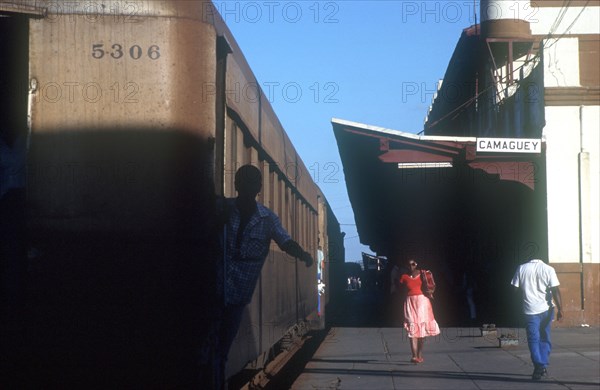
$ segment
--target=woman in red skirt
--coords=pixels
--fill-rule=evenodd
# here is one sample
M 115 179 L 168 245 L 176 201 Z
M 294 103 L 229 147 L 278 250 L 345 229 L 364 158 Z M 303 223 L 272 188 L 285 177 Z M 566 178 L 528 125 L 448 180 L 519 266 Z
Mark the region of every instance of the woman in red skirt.
M 400 283 L 405 285 L 408 290 L 406 299 L 404 305 L 404 328 L 407 330 L 410 341 L 412 356 L 411 362 L 416 363 L 423 363 L 422 353 L 425 337 L 434 336 L 440 334 L 440 330 L 433 313 L 431 302 L 433 291 L 430 291 L 429 298 L 424 295 L 422 287 L 421 271 L 417 267 L 417 262 L 411 258 L 408 262 L 409 270 L 407 274 L 403 274 L 400 279 Z

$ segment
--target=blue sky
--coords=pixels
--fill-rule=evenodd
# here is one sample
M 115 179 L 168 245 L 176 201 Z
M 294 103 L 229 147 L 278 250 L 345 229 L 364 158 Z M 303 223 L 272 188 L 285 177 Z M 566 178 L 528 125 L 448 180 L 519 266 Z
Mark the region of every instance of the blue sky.
M 474 23 L 474 2 L 470 0 L 448 1 L 391 1 L 213 1 L 228 25 L 290 138 L 315 180 L 326 196 L 346 235 L 346 261 L 360 260 L 361 251 L 372 253 L 367 247 L 360 245 L 344 180 L 343 171 L 331 124 L 332 117 L 414 133 L 420 132 L 438 80 L 442 78 L 462 30 Z

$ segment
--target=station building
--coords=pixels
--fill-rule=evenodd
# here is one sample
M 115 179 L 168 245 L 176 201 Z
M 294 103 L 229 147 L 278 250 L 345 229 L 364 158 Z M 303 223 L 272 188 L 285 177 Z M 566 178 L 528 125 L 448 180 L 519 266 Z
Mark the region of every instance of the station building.
M 442 325 L 462 324 L 467 317 L 466 286 L 474 289 L 478 320 L 508 326 L 519 325 L 519 298 L 512 290 L 510 280 L 517 266 L 531 258 L 542 258 L 556 269 L 561 283 L 565 316 L 562 326 L 600 325 L 599 187 L 600 71 L 600 4 L 592 1 L 489 1 L 480 3 L 481 22 L 463 30 L 425 119 L 424 130 L 418 135 L 340 119 L 332 120 L 361 242 L 392 261 L 415 258 L 437 275 L 438 297 L 435 305 Z

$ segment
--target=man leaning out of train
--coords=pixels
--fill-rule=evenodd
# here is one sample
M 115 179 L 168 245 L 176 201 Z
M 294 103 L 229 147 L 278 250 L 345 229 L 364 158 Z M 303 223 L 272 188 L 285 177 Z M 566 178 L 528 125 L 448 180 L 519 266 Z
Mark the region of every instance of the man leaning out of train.
M 313 257 L 294 241 L 283 227 L 277 215 L 255 200 L 262 188 L 262 176 L 259 169 L 251 165 L 244 165 L 237 170 L 235 177 L 235 188 L 238 194 L 236 198 L 223 199 L 222 211 L 224 224 L 223 235 L 224 268 L 225 272 L 223 294 L 224 309 L 222 314 L 217 343 L 216 360 L 216 389 L 224 387 L 225 366 L 230 348 L 239 329 L 244 307 L 250 302 L 263 265 L 269 252 L 271 239 L 275 241 L 281 250 L 305 263 L 308 268 L 313 264 Z

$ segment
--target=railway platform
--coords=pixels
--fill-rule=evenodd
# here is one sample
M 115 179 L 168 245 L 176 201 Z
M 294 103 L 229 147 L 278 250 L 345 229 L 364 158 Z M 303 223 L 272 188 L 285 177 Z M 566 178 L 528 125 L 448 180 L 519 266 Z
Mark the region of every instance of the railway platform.
M 411 357 L 409 340 L 398 316 L 385 315 L 381 297 L 374 288 L 357 291 L 347 291 L 335 313 L 330 313 L 330 327 L 311 334 L 300 351 L 283 369 L 274 376 L 265 389 L 320 390 L 354 389 L 358 390 L 431 389 L 513 389 L 557 389 L 600 390 L 600 327 L 582 327 L 552 328 L 553 349 L 547 378 L 539 382 L 530 380 L 533 369 L 529 354 L 525 329 L 499 324 L 494 330 L 487 328 L 483 333 L 480 327 L 452 325 L 441 322 L 441 335 L 425 340 L 424 363 L 415 365 L 409 361 Z M 503 336 L 513 336 L 510 340 L 502 339 L 502 347 L 499 338 Z
M 480 328 L 443 328 L 439 336 L 427 339 L 424 352 L 424 364 L 411 364 L 409 342 L 405 331 L 400 328 L 350 327 L 332 327 L 290 387 L 294 390 L 337 389 L 446 389 L 558 389 L 600 389 L 600 328 L 553 328 L 553 349 L 549 369 L 549 377 L 539 382 L 533 382 L 531 378 L 532 368 L 524 328 L 498 328 L 496 334 L 481 335 Z M 498 336 L 509 334 L 515 335 L 518 345 L 500 347 Z

